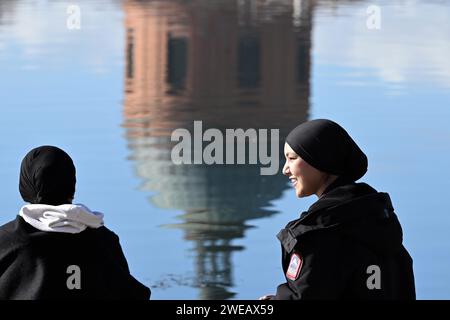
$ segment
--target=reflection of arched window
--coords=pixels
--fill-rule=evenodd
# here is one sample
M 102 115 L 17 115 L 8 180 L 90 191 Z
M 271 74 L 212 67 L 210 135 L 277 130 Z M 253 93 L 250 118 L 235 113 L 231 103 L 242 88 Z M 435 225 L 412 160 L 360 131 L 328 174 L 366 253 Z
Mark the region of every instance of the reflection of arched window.
M 240 88 L 255 88 L 259 86 L 260 78 L 260 40 L 258 36 L 252 35 L 246 35 L 240 37 L 239 41 L 238 54 L 238 80 Z
M 173 37 L 169 32 L 168 43 L 168 55 L 167 78 L 167 82 L 171 85 L 173 89 L 180 89 L 184 88 L 187 69 L 187 52 L 188 40 L 184 37 Z
M 127 68 L 126 66 L 127 74 L 127 78 L 131 80 L 134 76 L 134 42 L 133 29 L 130 28 L 126 31 L 128 32 L 127 37 Z

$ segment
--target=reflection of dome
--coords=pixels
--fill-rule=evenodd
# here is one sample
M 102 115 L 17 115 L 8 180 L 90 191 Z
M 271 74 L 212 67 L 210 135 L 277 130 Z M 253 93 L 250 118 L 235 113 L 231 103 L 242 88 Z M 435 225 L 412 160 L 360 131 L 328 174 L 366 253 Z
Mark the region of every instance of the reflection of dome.
M 311 1 L 273 0 L 268 5 L 256 0 L 227 1 L 193 0 L 138 1 L 129 0 L 125 2 L 127 39 L 125 83 L 124 124 L 129 147 L 131 151 L 130 160 L 134 162 L 137 174 L 142 180 L 141 189 L 153 192 L 150 201 L 160 208 L 177 209 L 186 212 L 178 217 L 182 223 L 168 226 L 183 229 L 185 239 L 193 241 L 196 255 L 196 283 L 202 299 L 222 299 L 234 296 L 227 289 L 233 285 L 231 253 L 245 248 L 231 244 L 234 239 L 244 237 L 247 220 L 268 216 L 274 213 L 268 209 L 271 201 L 279 198 L 287 187 L 287 179 L 280 173 L 270 176 L 260 176 L 260 165 L 237 165 L 174 165 L 170 157 L 173 144 L 170 140 L 171 132 L 178 128 L 186 128 L 192 133 L 193 120 L 202 120 L 204 128 L 217 128 L 223 133 L 228 129 L 279 129 L 281 148 L 287 132 L 306 119 L 309 100 Z
M 150 144 L 143 143 L 133 144 L 132 148 L 137 174 L 145 181 L 141 189 L 156 192 L 151 198 L 152 203 L 161 208 L 166 208 L 184 210 L 188 212 L 184 217 L 188 222 L 219 223 L 242 223 L 246 220 L 269 215 L 269 211 L 262 209 L 270 205 L 270 201 L 279 198 L 286 187 L 287 179 L 279 173 L 273 176 L 260 176 L 260 165 L 192 165 L 174 165 L 170 158 L 170 147 L 154 147 Z M 158 137 L 159 141 L 170 138 Z M 139 138 L 135 140 L 145 140 L 145 138 Z

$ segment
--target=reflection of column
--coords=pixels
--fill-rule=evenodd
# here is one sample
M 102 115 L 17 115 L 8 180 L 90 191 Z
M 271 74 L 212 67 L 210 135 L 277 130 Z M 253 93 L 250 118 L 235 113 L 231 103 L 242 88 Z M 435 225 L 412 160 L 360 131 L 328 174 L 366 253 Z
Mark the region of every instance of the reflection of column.
M 226 288 L 232 285 L 232 269 L 231 256 L 232 252 L 242 250 L 243 247 L 231 245 L 230 239 L 221 239 L 203 240 L 194 240 L 195 245 L 194 249 L 197 254 L 196 266 L 197 280 L 202 282 L 196 284 L 200 289 L 199 299 L 222 299 L 234 297 L 234 293 L 228 292 Z
M 275 213 L 267 209 L 271 201 L 280 198 L 288 183 L 281 173 L 273 176 L 260 176 L 260 167 L 256 165 L 174 165 L 170 159 L 171 144 L 170 135 L 175 128 L 192 129 L 194 120 L 202 120 L 204 129 L 211 128 L 279 128 L 281 139 L 294 127 L 306 119 L 309 100 L 309 65 L 311 10 L 310 1 L 300 1 L 304 9 L 293 23 L 294 9 L 292 1 L 274 0 L 267 6 L 264 1 L 250 0 L 231 1 L 225 0 L 195 0 L 188 2 L 177 0 L 143 2 L 134 0 L 127 0 L 125 4 L 127 36 L 125 82 L 124 124 L 131 154 L 130 158 L 135 162 L 137 175 L 143 179 L 142 189 L 155 192 L 150 201 L 158 207 L 183 210 L 182 223 L 174 226 L 184 230 L 185 238 L 195 244 L 197 284 L 202 299 L 228 298 L 234 296 L 228 289 L 233 286 L 231 253 L 245 248 L 232 245 L 233 240 L 244 237 L 247 220 L 268 216 Z M 258 13 L 246 12 L 247 8 L 256 8 Z

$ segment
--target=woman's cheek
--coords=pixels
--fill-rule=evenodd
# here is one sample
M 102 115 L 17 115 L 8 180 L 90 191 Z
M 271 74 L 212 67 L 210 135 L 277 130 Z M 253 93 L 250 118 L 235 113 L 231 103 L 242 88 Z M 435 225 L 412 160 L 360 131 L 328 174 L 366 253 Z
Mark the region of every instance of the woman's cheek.
M 299 178 L 301 178 L 301 171 L 302 173 L 301 167 L 301 163 L 294 163 L 291 169 L 293 170 L 291 171 L 293 174 L 293 175 Z

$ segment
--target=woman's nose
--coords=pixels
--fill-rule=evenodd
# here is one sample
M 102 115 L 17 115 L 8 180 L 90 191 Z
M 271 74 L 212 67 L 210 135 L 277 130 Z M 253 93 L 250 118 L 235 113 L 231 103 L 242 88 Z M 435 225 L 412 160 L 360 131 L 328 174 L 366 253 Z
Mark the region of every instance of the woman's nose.
M 288 165 L 287 161 L 286 161 L 283 167 L 283 170 L 282 171 L 284 175 L 289 176 L 290 174 L 289 166 Z

